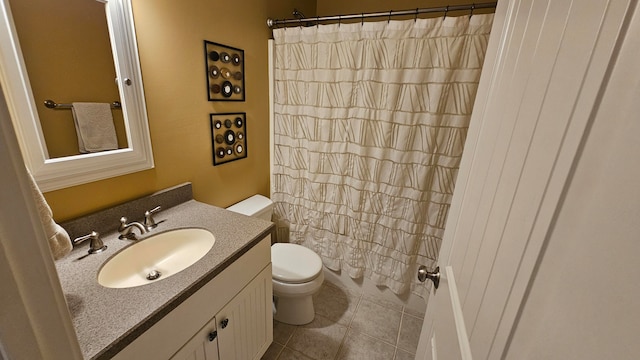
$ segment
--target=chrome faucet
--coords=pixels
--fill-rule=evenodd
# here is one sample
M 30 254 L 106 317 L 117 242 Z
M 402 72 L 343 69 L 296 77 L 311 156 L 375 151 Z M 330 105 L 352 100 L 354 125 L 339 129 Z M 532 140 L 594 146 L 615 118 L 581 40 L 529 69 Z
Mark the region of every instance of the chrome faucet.
M 133 221 L 133 222 L 127 224 L 127 217 L 121 217 L 120 221 L 120 225 L 118 229 L 120 234 L 119 239 L 124 239 L 137 240 L 137 236 L 133 231 L 134 228 L 136 228 L 140 231 L 140 235 L 145 234 L 147 231 L 144 225 L 138 222 Z

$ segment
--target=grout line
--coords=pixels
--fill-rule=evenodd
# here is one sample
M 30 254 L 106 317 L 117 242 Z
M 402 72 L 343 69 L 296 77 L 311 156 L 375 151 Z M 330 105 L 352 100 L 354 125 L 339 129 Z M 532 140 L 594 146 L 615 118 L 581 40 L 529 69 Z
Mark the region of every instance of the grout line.
M 347 324 L 345 333 L 340 344 L 338 348 L 338 350 L 334 358 L 334 359 L 338 359 L 341 352 L 346 342 L 351 329 L 351 325 L 355 317 L 359 307 L 361 301 L 362 295 L 361 293 L 359 297 L 358 297 L 356 305 L 353 314 Z
M 285 348 L 285 346 L 283 345 L 279 352 L 276 355 L 275 360 L 278 360 L 283 352 Z
M 297 331 L 300 326 L 301 325 L 294 325 L 294 329 L 293 330 L 285 342 L 284 346 L 287 346 L 289 342 L 290 342 L 293 337 L 293 336 Z
M 401 332 L 402 327 L 404 322 L 404 317 L 405 315 L 403 311 L 401 318 L 396 339 L 396 345 L 395 343 L 396 349 L 398 348 Z
M 356 316 L 358 309 L 359 309 L 362 302 L 363 296 L 362 292 L 357 298 L 357 301 L 352 315 L 350 320 L 348 321 L 347 328 L 350 329 L 353 322 Z

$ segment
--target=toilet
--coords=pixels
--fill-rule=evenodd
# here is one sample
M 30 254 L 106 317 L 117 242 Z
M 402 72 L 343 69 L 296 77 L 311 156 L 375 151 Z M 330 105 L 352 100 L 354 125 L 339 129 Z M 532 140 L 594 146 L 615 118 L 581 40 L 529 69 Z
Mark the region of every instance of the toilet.
M 312 322 L 315 316 L 312 297 L 320 288 L 324 280 L 324 276 L 321 258 L 313 251 L 303 246 L 289 243 L 274 243 L 271 248 L 272 270 L 272 279 L 274 299 L 274 319 L 283 323 L 294 325 L 302 325 Z M 227 208 L 230 211 L 271 221 L 273 210 L 273 201 L 261 195 L 255 195 Z

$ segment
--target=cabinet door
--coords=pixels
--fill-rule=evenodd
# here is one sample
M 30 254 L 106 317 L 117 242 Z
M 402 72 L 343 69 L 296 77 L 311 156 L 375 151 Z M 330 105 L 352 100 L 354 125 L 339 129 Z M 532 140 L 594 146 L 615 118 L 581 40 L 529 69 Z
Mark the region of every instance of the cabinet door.
M 216 315 L 219 340 L 219 349 L 220 359 L 227 360 L 232 359 L 245 360 L 260 359 L 271 343 L 273 338 L 272 287 L 272 276 L 271 263 L 258 275 Z
M 218 347 L 218 337 L 216 327 L 216 319 L 215 317 L 208 323 L 171 358 L 171 360 L 219 360 Z

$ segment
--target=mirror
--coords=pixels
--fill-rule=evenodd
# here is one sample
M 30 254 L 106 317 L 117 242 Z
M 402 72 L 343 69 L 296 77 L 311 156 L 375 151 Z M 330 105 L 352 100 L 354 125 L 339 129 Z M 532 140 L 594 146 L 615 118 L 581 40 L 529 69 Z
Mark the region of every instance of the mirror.
M 122 105 L 121 110 L 113 109 L 114 119 L 117 123 L 116 111 L 122 113 L 122 119 L 119 131 L 118 149 L 84 154 L 72 154 L 68 156 L 50 155 L 45 140 L 43 129 L 38 112 L 38 107 L 57 113 L 71 110 L 47 109 L 42 105 L 36 103 L 43 99 L 35 99 L 26 67 L 8 0 L 0 0 L 0 66 L 0 78 L 8 103 L 25 162 L 43 192 L 143 170 L 153 168 L 153 160 L 144 97 L 144 93 L 138 56 L 133 17 L 130 0 L 99 0 L 104 6 L 115 71 L 117 90 Z M 90 101 L 86 99 L 57 100 L 51 99 L 59 102 Z M 111 102 L 119 99 L 101 99 L 93 100 L 97 102 Z M 54 37 L 49 37 L 50 41 L 65 41 Z M 39 34 L 45 38 L 50 34 Z M 112 78 L 113 73 L 105 75 Z
M 112 52 L 104 3 L 85 0 L 9 0 L 12 16 L 25 64 L 49 158 L 56 158 L 81 154 L 73 113 L 75 109 L 70 104 L 74 102 L 95 102 L 108 103 L 120 100 Z M 104 110 L 102 114 L 109 134 L 100 140 L 109 144 L 101 146 L 99 150 L 110 150 L 128 147 L 121 108 L 115 106 L 110 110 Z M 44 104 L 47 100 L 52 100 L 49 108 Z

